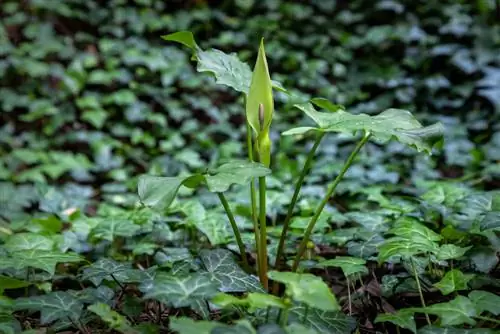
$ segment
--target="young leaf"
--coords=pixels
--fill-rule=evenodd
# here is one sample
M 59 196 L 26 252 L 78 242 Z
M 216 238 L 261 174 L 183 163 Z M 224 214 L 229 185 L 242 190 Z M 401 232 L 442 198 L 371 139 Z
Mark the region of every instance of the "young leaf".
M 463 256 L 472 246 L 465 247 L 461 247 L 451 244 L 443 244 L 445 245 L 441 245 L 436 255 L 437 259 L 442 260 L 446 260 L 457 259 Z
M 457 269 L 453 269 L 445 274 L 441 281 L 433 285 L 436 287 L 445 295 L 447 295 L 455 291 L 464 290 L 468 289 L 467 283 L 476 275 L 472 274 L 465 274 L 461 272 L 461 271 Z
M 429 245 L 429 247 L 434 247 L 434 242 L 442 240 L 442 236 L 436 233 L 422 224 L 418 222 L 418 220 L 414 218 L 404 216 L 396 221 L 393 227 L 387 232 L 403 238 L 409 239 L 416 243 L 425 244 Z
M 470 292 L 468 297 L 474 304 L 478 315 L 485 311 L 488 311 L 496 316 L 500 315 L 500 296 L 494 294 L 490 292 L 478 290 Z
M 170 317 L 169 325 L 170 329 L 180 334 L 211 334 L 213 329 L 218 326 L 222 325 L 224 324 L 214 321 L 195 321 L 194 319 L 185 317 Z
M 397 237 L 392 238 L 388 239 L 379 246 L 379 252 L 378 257 L 379 263 L 384 262 L 391 257 L 394 256 L 408 257 L 428 252 L 433 253 L 437 251 L 437 244 L 421 243 L 417 243 L 410 239 Z
M 241 269 L 236 263 L 233 254 L 229 251 L 224 249 L 206 250 L 207 249 L 201 251 L 200 256 L 205 268 L 207 272 L 203 274 L 206 280 L 212 282 L 218 286 L 220 291 L 225 292 L 249 292 L 263 291 L 262 287 L 256 277 L 248 274 Z
M 286 284 L 286 293 L 292 297 L 295 301 L 302 302 L 311 307 L 327 311 L 335 311 L 340 309 L 337 300 L 326 283 L 321 278 L 311 274 L 303 274 L 288 272 L 282 272 L 272 271 L 268 273 L 270 279 Z
M 458 326 L 464 324 L 474 325 L 475 321 L 471 318 L 477 315 L 474 305 L 469 299 L 463 296 L 457 296 L 456 298 L 448 302 L 440 303 L 429 306 L 425 308 L 411 308 L 417 312 L 420 312 L 437 315 L 441 320 L 441 325 L 446 326 Z
M 352 133 L 363 130 L 371 133 L 373 139 L 383 143 L 392 139 L 396 139 L 403 144 L 413 147 L 419 151 L 431 152 L 433 146 L 440 141 L 444 131 L 443 126 L 439 123 L 424 127 L 417 121 L 409 111 L 397 109 L 388 109 L 376 116 L 372 116 L 365 114 L 351 114 L 340 109 L 333 113 L 317 112 L 310 102 L 296 105 L 294 106 L 301 110 L 316 123 L 318 127 L 304 127 L 291 129 L 282 134 L 287 135 L 302 134 L 309 131 L 334 132 Z
M 237 305 L 238 306 L 244 306 L 248 307 L 249 312 L 253 313 L 258 309 L 265 309 L 269 307 L 286 308 L 286 306 L 281 298 L 269 294 L 261 293 L 249 293 L 246 297 L 242 298 L 235 297 L 231 295 L 223 293 L 220 293 L 211 300 L 211 302 L 221 307 L 225 307 Z
M 96 314 L 112 329 L 125 334 L 133 334 L 138 332 L 134 330 L 131 326 L 129 322 L 124 316 L 113 310 L 111 308 L 109 305 L 102 303 L 96 303 L 88 306 L 88 310 Z
M 161 36 L 164 40 L 177 42 L 182 44 L 192 49 L 197 49 L 198 47 L 196 43 L 193 35 L 192 32 L 188 31 L 180 31 L 168 35 L 162 36 Z
M 179 177 L 160 177 L 148 175 L 140 175 L 138 183 L 138 194 L 141 201 L 144 205 L 152 207 L 158 210 L 163 210 L 169 207 L 173 201 L 181 185 L 189 185 L 193 182 L 197 185 L 199 182 L 199 175 Z
M 346 277 L 348 277 L 353 274 L 358 273 L 364 274 L 368 273 L 368 269 L 365 267 L 366 261 L 363 259 L 353 257 L 343 256 L 337 256 L 336 258 L 319 262 L 315 267 L 340 267 Z
M 29 286 L 31 283 L 14 278 L 2 275 L 0 275 L 0 295 L 4 290 L 11 289 L 16 289 Z
M 243 185 L 248 183 L 255 178 L 265 176 L 271 173 L 270 169 L 259 163 L 241 160 L 235 160 L 224 164 L 208 172 L 205 176 L 207 186 L 210 192 L 226 192 L 232 184 L 236 184 Z
M 414 333 L 418 333 L 417 332 L 416 324 L 414 318 L 414 312 L 411 310 L 407 310 L 403 309 L 393 313 L 389 313 L 379 314 L 375 320 L 374 323 L 383 322 L 390 322 L 402 328 L 408 329 Z
M 74 321 L 78 321 L 83 309 L 83 304 L 71 294 L 69 292 L 57 291 L 58 292 L 53 292 L 46 295 L 29 297 L 30 298 L 19 298 L 14 301 L 14 308 L 17 310 L 29 310 L 41 312 L 41 319 L 40 317 L 41 324 L 48 324 L 54 321 L 68 318 L 68 317 Z

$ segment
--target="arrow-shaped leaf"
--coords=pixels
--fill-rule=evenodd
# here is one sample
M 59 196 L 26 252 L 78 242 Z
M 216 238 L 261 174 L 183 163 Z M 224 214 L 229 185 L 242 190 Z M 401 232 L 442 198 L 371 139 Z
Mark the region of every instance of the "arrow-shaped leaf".
M 474 325 L 475 321 L 471 318 L 477 315 L 473 302 L 466 297 L 462 296 L 457 296 L 456 298 L 448 302 L 435 304 L 424 308 L 411 308 L 416 312 L 420 312 L 437 315 L 441 320 L 441 325 L 446 326 L 458 326 L 464 324 Z
M 465 274 L 457 269 L 453 269 L 445 274 L 441 281 L 433 285 L 436 287 L 444 294 L 442 295 L 447 295 L 455 291 L 464 290 L 468 289 L 467 283 L 476 275 L 472 274 Z
M 431 152 L 433 145 L 440 141 L 444 131 L 443 126 L 439 123 L 424 127 L 419 123 L 409 111 L 398 109 L 388 109 L 375 116 L 371 116 L 366 114 L 352 114 L 339 108 L 336 112 L 317 112 L 311 103 L 296 104 L 295 106 L 302 111 L 308 116 L 317 124 L 317 127 L 301 127 L 292 129 L 283 133 L 283 135 L 291 135 L 302 134 L 311 131 L 353 133 L 362 130 L 372 133 L 372 138 L 380 142 L 385 142 L 394 139 L 419 151 Z
M 368 273 L 368 269 L 365 267 L 366 261 L 363 259 L 353 257 L 343 256 L 337 256 L 336 258 L 319 262 L 316 266 L 319 267 L 340 267 L 346 277 L 348 277 L 353 274 L 358 273 Z
M 412 310 L 408 310 L 402 309 L 397 312 L 393 313 L 387 313 L 378 315 L 374 322 L 376 323 L 381 322 L 390 322 L 402 328 L 410 330 L 414 333 L 417 333 L 416 324 L 414 318 L 414 313 Z

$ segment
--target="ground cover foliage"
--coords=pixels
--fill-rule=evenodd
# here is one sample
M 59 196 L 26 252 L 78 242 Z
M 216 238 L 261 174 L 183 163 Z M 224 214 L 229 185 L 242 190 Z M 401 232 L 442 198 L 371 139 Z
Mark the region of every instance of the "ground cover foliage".
M 500 299 L 500 161 L 500 12 L 495 1 L 226 1 L 211 8 L 205 1 L 4 1 L 0 4 L 0 74 L 0 332 L 10 333 L 47 331 L 93 333 L 352 333 L 494 333 L 499 331 Z M 198 73 L 190 48 L 161 39 L 162 35 L 185 30 L 192 31 L 201 49 L 233 54 L 253 69 L 261 36 L 265 38 L 267 58 L 272 78 L 287 91 L 274 91 L 275 109 L 270 134 L 272 149 L 271 174 L 267 176 L 267 224 L 270 279 L 281 283 L 278 295 L 266 294 L 254 270 L 246 270 L 228 218 L 210 187 L 180 187 L 170 206 L 156 207 L 138 199 L 139 175 L 216 178 L 213 171 L 231 159 L 246 159 L 245 93 L 248 80 L 215 79 L 211 73 Z M 424 126 L 440 122 L 444 129 L 444 141 L 427 156 L 395 140 L 383 145 L 372 140 L 363 147 L 314 226 L 299 274 L 290 273 L 297 249 L 319 202 L 359 139 L 350 132 L 325 135 L 315 153 L 314 164 L 298 198 L 285 245 L 286 262 L 281 271 L 274 270 L 280 234 L 298 176 L 315 139 L 304 127 L 342 131 L 327 123 L 309 121 L 311 98 L 317 110 L 343 105 L 349 113 L 375 116 L 390 108 L 409 110 Z M 231 186 L 225 194 L 241 233 L 250 266 L 257 266 L 248 188 L 242 175 L 222 180 Z

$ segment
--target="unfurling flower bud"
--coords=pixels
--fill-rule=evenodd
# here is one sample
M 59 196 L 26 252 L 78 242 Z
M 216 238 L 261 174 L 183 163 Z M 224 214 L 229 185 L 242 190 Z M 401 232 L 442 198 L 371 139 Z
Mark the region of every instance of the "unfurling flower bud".
M 266 59 L 263 40 L 261 40 L 257 59 L 253 73 L 250 87 L 247 95 L 246 106 L 246 112 L 247 120 L 255 135 L 256 139 L 255 145 L 259 157 L 259 161 L 269 168 L 270 162 L 270 158 L 271 144 L 269 136 L 269 131 L 272 120 L 274 108 L 271 80 Z

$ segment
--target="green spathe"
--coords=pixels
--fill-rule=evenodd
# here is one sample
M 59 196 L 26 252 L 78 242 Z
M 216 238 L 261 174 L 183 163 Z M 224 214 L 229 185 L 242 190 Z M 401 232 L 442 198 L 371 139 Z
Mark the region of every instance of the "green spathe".
M 274 108 L 272 89 L 272 85 L 265 53 L 263 38 L 260 44 L 256 64 L 252 76 L 251 83 L 246 102 L 246 112 L 247 120 L 256 136 L 256 148 L 259 155 L 259 160 L 268 168 L 270 164 L 270 150 L 271 144 L 269 136 L 269 131 L 272 119 Z

